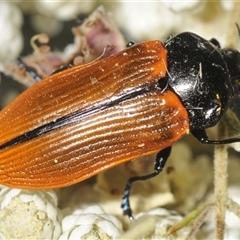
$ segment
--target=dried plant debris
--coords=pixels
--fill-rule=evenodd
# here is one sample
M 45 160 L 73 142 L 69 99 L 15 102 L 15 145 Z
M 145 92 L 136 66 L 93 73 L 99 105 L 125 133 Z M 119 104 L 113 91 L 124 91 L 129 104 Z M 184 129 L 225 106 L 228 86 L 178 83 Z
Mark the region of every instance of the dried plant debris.
M 31 45 L 34 50 L 32 54 L 25 56 L 14 62 L 0 63 L 0 70 L 26 86 L 31 86 L 38 80 L 45 78 L 65 66 L 82 64 L 117 53 L 125 47 L 125 42 L 122 35 L 110 17 L 105 11 L 103 7 L 99 7 L 79 26 L 73 27 L 72 31 L 74 36 L 74 43 L 67 45 L 63 51 L 51 51 L 48 44 L 49 40 L 46 34 L 41 34 L 34 36 L 31 40 Z

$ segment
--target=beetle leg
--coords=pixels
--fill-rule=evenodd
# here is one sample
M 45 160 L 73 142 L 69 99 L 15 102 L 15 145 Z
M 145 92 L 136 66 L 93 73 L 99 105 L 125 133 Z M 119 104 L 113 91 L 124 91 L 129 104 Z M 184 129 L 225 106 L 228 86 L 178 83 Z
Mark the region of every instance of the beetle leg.
M 56 74 L 57 73 L 65 70 L 73 67 L 73 65 L 71 64 L 67 64 L 69 65 L 63 65 L 54 70 L 51 74 L 52 75 Z
M 236 142 L 238 142 L 240 141 L 240 137 L 236 137 L 224 139 L 216 140 L 209 140 L 207 134 L 205 130 L 201 129 L 194 129 L 192 130 L 191 131 L 192 135 L 199 141 L 204 144 L 228 144 Z
M 41 81 L 41 77 L 38 75 L 37 74 L 34 69 L 26 65 L 23 61 L 21 57 L 19 57 L 18 60 L 18 65 L 20 68 L 24 68 L 23 67 L 27 70 L 25 71 L 28 72 L 33 78 L 36 82 L 37 82 Z
M 170 146 L 158 152 L 156 158 L 154 168 L 154 172 L 150 174 L 142 176 L 137 176 L 129 178 L 125 188 L 121 206 L 123 210 L 124 214 L 124 215 L 128 215 L 128 216 L 131 220 L 133 219 L 132 212 L 130 205 L 129 199 L 132 183 L 136 182 L 137 181 L 143 181 L 152 178 L 156 176 L 162 171 L 169 156 L 171 152 L 171 146 Z

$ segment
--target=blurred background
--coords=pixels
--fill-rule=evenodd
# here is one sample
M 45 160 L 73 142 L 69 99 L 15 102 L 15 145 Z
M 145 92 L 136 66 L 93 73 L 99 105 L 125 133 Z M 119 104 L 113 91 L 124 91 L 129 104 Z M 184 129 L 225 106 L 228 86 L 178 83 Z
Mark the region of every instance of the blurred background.
M 0 1 L 0 63 L 14 62 L 20 56 L 24 56 L 34 53 L 29 40 L 38 33 L 46 33 L 49 37 L 52 51 L 63 51 L 67 45 L 74 42 L 74 37 L 72 33 L 72 28 L 80 24 L 97 8 L 102 5 L 122 34 L 126 43 L 131 40 L 138 42 L 156 39 L 164 41 L 172 35 L 185 31 L 191 31 L 207 39 L 216 38 L 220 43 L 222 47 L 233 47 L 240 50 L 239 32 L 236 24 L 240 24 L 240 3 L 232 1 L 177 1 L 173 2 L 167 1 L 73 1 L 34 1 L 28 2 L 19 0 L 15 3 L 11 2 Z M 150 185 L 141 185 L 132 192 L 145 191 L 146 202 L 140 201 L 142 205 L 140 210 L 144 210 L 161 205 L 177 210 L 182 213 L 192 210 L 211 190 L 213 186 L 212 162 L 213 146 L 203 146 L 187 136 L 183 141 L 177 144 L 168 162 L 169 173 L 173 170 L 173 174 L 164 173 L 156 180 L 150 181 Z M 147 164 L 140 161 L 140 163 L 130 162 L 125 165 L 102 174 L 98 176 L 97 187 L 101 196 L 101 201 L 105 202 L 109 195 L 117 195 L 117 201 L 104 208 L 111 212 L 116 209 L 117 214 L 121 214 L 120 204 L 119 200 L 129 172 L 134 171 L 140 173 L 152 168 L 154 156 L 150 156 Z M 20 93 L 25 90 L 26 86 L 1 73 L 0 78 L 0 110 Z M 239 184 L 240 179 L 239 174 L 240 167 L 239 154 L 231 150 L 231 156 L 232 160 L 229 169 L 230 183 L 234 185 Z M 67 207 L 70 193 L 72 197 L 71 201 L 75 203 L 79 200 L 79 195 L 86 194 L 85 187 L 77 190 L 65 190 L 58 192 L 59 202 L 62 207 Z M 135 206 L 133 200 L 133 207 L 135 211 L 140 209 L 138 200 Z M 150 196 L 154 191 L 162 193 L 161 197 L 154 195 Z M 239 190 L 234 188 L 233 193 L 239 197 Z M 93 194 L 94 201 L 100 197 Z M 85 197 L 90 202 L 91 198 Z M 164 201 L 163 191 L 166 197 Z

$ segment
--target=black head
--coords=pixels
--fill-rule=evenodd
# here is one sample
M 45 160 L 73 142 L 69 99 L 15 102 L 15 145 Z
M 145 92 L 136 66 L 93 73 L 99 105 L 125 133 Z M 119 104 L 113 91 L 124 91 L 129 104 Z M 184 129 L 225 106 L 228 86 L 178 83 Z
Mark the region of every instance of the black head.
M 215 125 L 220 119 L 223 114 L 228 108 L 236 91 L 239 95 L 239 89 L 236 90 L 237 82 L 240 78 L 240 54 L 238 51 L 231 49 L 221 49 L 219 44 L 217 44 L 213 41 L 209 41 L 193 33 L 188 32 L 184 32 L 166 41 L 165 46 L 168 51 L 168 79 L 169 85 L 180 98 L 187 110 L 189 115 L 191 129 L 204 129 Z

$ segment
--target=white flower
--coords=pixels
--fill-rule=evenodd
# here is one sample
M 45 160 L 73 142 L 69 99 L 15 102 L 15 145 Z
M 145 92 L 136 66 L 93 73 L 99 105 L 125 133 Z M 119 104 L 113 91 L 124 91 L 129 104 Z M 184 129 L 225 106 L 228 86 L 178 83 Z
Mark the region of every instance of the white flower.
M 96 205 L 85 208 L 83 211 L 79 209 L 73 212 L 73 214 L 67 216 L 63 219 L 62 223 L 62 227 L 63 233 L 58 240 L 71 239 L 110 239 L 115 238 L 120 235 L 122 230 L 122 226 L 118 219 L 113 216 L 106 214 L 101 207 Z
M 59 211 L 56 206 L 57 204 L 57 197 L 53 191 L 33 191 L 17 189 L 13 189 L 5 187 L 0 192 L 0 238 L 3 239 L 57 239 L 61 233 L 61 229 L 60 224 L 61 219 L 59 216 Z
M 35 1 L 35 5 L 38 11 L 44 14 L 44 15 L 48 15 L 57 17 L 58 19 L 65 20 L 75 19 L 79 13 L 89 13 L 93 8 L 95 4 L 94 1 L 85 1 L 87 2 L 82 1 L 81 3 L 77 1 L 48 1 L 44 0 L 46 1 Z
M 0 61 L 12 60 L 16 59 L 19 55 L 22 49 L 23 45 L 23 40 L 21 32 L 21 28 L 23 20 L 22 19 L 22 13 L 14 3 L 4 2 L 0 1 L 0 30 L 1 34 L 0 41 Z
M 140 213 L 136 216 L 135 221 L 131 223 L 130 227 L 127 232 L 120 236 L 119 239 L 151 239 L 155 240 L 159 239 L 164 240 L 185 239 L 191 228 L 187 227 L 183 228 L 172 234 L 168 236 L 167 234 L 170 227 L 174 226 L 177 223 L 182 220 L 182 216 L 177 213 L 178 212 L 168 210 L 163 208 L 158 208 L 144 213 Z

